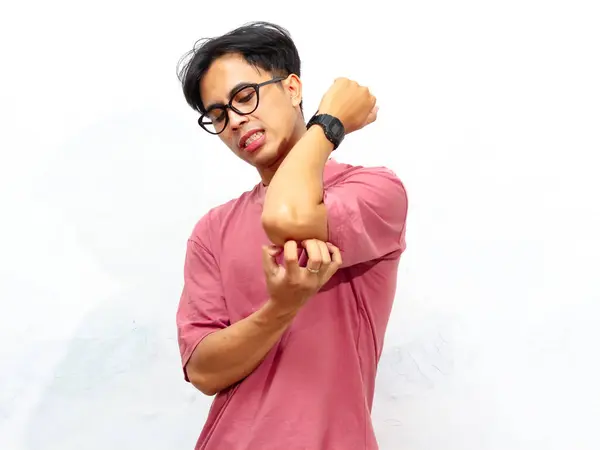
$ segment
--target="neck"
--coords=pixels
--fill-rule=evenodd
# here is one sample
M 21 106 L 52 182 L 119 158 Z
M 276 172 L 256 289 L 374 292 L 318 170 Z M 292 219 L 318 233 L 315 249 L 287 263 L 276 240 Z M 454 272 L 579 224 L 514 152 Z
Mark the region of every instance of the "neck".
M 292 136 L 286 148 L 282 151 L 280 155 L 277 159 L 272 165 L 267 168 L 263 169 L 259 169 L 259 173 L 261 177 L 262 184 L 265 186 L 269 185 L 278 168 L 293 148 L 304 135 L 306 132 L 306 125 L 303 120 L 299 120 L 297 123 Z

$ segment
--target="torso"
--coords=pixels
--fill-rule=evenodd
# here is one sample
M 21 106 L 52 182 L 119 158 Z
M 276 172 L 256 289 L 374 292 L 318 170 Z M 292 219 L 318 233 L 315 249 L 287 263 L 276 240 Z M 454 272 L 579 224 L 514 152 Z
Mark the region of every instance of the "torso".
M 377 446 L 370 419 L 376 369 L 395 292 L 399 255 L 391 255 L 384 259 L 354 266 L 339 270 L 323 289 L 305 305 L 290 327 L 256 370 L 244 380 L 216 396 L 196 449 L 207 450 L 376 450 Z M 262 228 L 260 218 L 265 189 L 260 186 L 220 208 L 214 216 L 219 222 L 212 236 L 213 252 L 219 266 L 226 305 L 232 323 L 246 317 L 262 305 L 268 296 L 261 261 L 261 246 L 270 243 Z

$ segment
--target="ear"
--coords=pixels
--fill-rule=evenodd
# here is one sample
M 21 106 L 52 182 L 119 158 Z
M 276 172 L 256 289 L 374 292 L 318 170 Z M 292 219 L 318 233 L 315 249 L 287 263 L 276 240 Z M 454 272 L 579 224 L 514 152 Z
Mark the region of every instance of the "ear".
M 284 80 L 284 84 L 286 91 L 290 96 L 292 103 L 294 107 L 298 107 L 302 101 L 302 83 L 299 77 L 295 74 L 290 74 L 286 80 Z

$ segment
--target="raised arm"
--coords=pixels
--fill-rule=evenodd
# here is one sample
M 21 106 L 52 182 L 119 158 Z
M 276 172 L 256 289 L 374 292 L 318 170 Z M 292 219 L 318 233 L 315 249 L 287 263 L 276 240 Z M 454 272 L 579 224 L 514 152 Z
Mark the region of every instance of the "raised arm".
M 263 210 L 262 221 L 266 234 L 274 244 L 281 246 L 288 240 L 300 241 L 312 238 L 326 241 L 328 234 L 326 209 L 323 200 L 323 170 L 334 146 L 327 138 L 319 124 L 311 127 L 291 150 L 276 172 L 268 187 Z M 332 115 L 340 120 L 344 126 L 346 134 L 362 128 L 376 119 L 377 109 L 375 105 L 376 101 L 367 88 L 359 85 L 355 82 L 344 78 L 336 80 L 323 98 L 319 107 L 319 113 Z

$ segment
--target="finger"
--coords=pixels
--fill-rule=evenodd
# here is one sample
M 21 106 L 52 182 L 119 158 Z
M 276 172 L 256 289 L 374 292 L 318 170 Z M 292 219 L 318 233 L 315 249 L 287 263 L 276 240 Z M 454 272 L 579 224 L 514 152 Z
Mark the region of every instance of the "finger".
M 302 242 L 304 247 L 307 251 L 308 259 L 306 267 L 310 273 L 317 273 L 321 269 L 322 259 L 322 254 L 317 240 L 313 239 L 310 239 Z
M 367 125 L 374 122 L 377 118 L 377 115 L 379 108 L 378 106 L 375 106 L 371 111 L 367 117 L 365 124 L 366 125 Z
M 374 114 L 376 115 L 378 109 L 377 105 L 377 101 L 376 97 L 372 95 L 371 98 L 370 104 L 371 108 L 370 114 Z
M 280 252 L 278 250 L 273 248 L 274 247 L 264 245 L 262 248 L 262 252 L 263 266 L 265 273 L 271 275 L 277 272 L 279 266 L 275 260 L 275 256 Z
M 342 260 L 341 253 L 338 247 L 337 247 L 331 243 L 327 242 L 327 247 L 331 255 L 332 263 L 333 264 L 341 265 L 343 261 Z
M 331 263 L 327 269 L 325 275 L 327 279 L 331 277 L 341 266 L 343 261 L 342 260 L 341 253 L 339 249 L 331 243 L 327 243 L 327 247 L 331 255 Z
M 321 254 L 322 262 L 321 268 L 325 268 L 327 265 L 328 267 L 331 262 L 331 255 L 328 247 L 326 243 L 322 241 L 317 240 Z
M 298 258 L 298 249 L 296 241 L 290 240 L 292 241 L 287 241 L 284 245 L 284 262 L 286 270 L 289 275 L 293 277 L 299 275 L 300 269 Z

